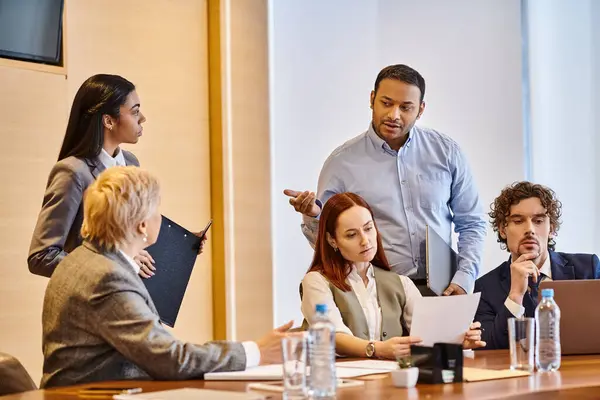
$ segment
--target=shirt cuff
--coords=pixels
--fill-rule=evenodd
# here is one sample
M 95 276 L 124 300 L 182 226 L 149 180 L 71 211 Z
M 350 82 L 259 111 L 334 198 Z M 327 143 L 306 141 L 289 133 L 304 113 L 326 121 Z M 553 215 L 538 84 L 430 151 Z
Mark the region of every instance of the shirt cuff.
M 321 210 L 318 215 L 314 217 L 310 217 L 303 214 L 303 218 L 305 222 L 316 221 L 318 225 L 319 218 L 320 220 L 320 215 L 323 209 L 323 203 L 318 199 L 316 199 L 315 202 L 318 207 L 319 205 L 320 210 Z
M 261 359 L 260 351 L 257 344 L 252 341 L 241 342 L 245 350 L 246 360 L 246 369 L 256 367 L 260 364 L 260 357 Z
M 473 293 L 474 285 L 474 278 L 468 273 L 464 271 L 458 270 L 455 274 L 452 280 L 452 283 L 456 284 L 463 288 L 467 294 Z
M 525 308 L 521 305 L 518 304 L 508 297 L 507 297 L 504 304 L 506 308 L 510 311 L 513 316 L 517 318 L 521 318 L 523 316 L 525 312 Z

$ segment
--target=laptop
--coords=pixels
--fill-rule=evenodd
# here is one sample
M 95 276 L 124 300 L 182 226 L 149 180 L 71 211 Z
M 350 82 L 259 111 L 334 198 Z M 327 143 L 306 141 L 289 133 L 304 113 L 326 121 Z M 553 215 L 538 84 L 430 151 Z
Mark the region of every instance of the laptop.
M 560 327 L 561 345 L 561 353 L 565 355 L 584 354 L 600 354 L 600 280 L 563 280 L 561 281 L 544 281 L 540 282 L 539 294 L 540 302 L 542 289 L 550 288 L 554 289 L 554 299 L 561 311 Z
M 434 229 L 426 225 L 425 242 L 426 240 L 426 275 L 427 287 L 434 295 L 441 296 L 450 283 L 458 267 L 458 255 L 446 241 L 437 234 Z

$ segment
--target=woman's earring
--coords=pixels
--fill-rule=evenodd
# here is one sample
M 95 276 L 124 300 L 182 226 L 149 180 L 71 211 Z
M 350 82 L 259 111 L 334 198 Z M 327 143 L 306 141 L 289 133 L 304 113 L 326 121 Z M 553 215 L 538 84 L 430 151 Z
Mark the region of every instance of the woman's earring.
M 147 236 L 148 238 L 147 234 L 144 234 L 144 236 L 142 240 L 145 242 L 147 242 Z

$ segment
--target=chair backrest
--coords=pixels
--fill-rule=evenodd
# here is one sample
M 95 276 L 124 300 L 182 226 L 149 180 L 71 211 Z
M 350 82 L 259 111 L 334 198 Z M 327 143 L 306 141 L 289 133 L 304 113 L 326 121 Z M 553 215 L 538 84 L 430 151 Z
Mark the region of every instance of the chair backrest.
M 28 373 L 20 362 L 14 357 L 8 354 L 0 352 L 0 396 L 33 390 L 37 390 L 37 387 Z

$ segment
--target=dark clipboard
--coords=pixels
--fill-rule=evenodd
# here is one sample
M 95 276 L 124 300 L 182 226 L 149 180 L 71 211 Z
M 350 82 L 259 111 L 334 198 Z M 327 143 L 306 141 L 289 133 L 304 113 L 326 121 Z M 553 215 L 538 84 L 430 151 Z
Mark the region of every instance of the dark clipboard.
M 191 232 L 166 217 L 162 215 L 162 221 L 157 242 L 146 249 L 151 255 L 155 262 L 156 271 L 154 276 L 143 281 L 152 299 L 162 322 L 170 327 L 174 327 L 183 299 L 200 247 L 201 239 Z

